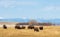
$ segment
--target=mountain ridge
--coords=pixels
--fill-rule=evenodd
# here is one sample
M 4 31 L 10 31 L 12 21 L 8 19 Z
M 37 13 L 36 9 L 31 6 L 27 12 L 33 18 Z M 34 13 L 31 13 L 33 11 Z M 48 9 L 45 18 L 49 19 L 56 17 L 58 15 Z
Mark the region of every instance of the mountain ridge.
M 43 19 L 28 19 L 16 18 L 12 18 L 8 19 L 0 19 L 0 22 L 29 22 L 31 20 L 36 20 L 38 22 L 48 22 L 53 23 L 60 24 L 60 19 L 47 19 L 49 20 Z

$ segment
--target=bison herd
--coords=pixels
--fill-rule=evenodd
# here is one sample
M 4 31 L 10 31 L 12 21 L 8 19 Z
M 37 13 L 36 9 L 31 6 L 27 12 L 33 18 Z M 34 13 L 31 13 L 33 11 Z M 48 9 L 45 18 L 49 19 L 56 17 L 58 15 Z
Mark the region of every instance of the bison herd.
M 35 32 L 39 32 L 39 30 L 43 30 L 43 26 L 37 27 L 32 26 L 34 25 L 29 25 L 27 28 L 29 29 L 33 29 Z M 18 25 L 17 25 L 16 24 L 15 29 L 24 29 L 27 27 Z M 5 25 L 2 26 L 4 27 L 2 28 L 7 29 L 7 26 Z
M 18 24 L 17 26 L 16 24 L 15 29 L 25 29 L 25 26 L 21 26 L 21 28 Z

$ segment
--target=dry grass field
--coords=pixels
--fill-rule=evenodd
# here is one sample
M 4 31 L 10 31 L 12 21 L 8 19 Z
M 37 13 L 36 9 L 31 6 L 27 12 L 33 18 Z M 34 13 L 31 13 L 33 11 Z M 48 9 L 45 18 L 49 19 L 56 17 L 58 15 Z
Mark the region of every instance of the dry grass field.
M 26 29 L 19 29 L 19 30 L 12 27 L 7 29 L 0 28 L 0 37 L 60 37 L 60 26 L 44 26 L 44 29 L 43 30 L 39 30 L 39 32 L 34 32 L 34 30 Z

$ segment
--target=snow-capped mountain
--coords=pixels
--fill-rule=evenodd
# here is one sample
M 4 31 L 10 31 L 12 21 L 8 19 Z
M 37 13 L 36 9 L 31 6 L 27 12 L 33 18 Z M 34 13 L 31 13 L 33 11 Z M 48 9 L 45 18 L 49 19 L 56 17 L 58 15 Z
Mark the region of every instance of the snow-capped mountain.
M 8 19 L 0 19 L 0 22 L 28 22 L 32 19 L 28 19 L 16 18 L 10 18 Z M 38 22 L 48 22 L 53 23 L 60 24 L 60 19 L 48 19 L 50 20 L 42 19 L 33 19 L 36 20 Z

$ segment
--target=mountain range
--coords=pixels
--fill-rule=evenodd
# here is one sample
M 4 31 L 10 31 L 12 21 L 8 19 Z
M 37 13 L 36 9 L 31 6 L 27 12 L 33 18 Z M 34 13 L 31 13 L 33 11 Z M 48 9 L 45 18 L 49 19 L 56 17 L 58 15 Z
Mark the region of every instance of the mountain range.
M 28 22 L 32 19 L 28 19 L 16 18 L 11 18 L 9 19 L 0 19 L 0 22 Z M 60 19 L 47 19 L 49 20 L 43 19 L 38 19 L 40 18 L 36 19 L 33 20 L 36 20 L 38 22 L 48 22 L 58 24 L 60 24 Z

